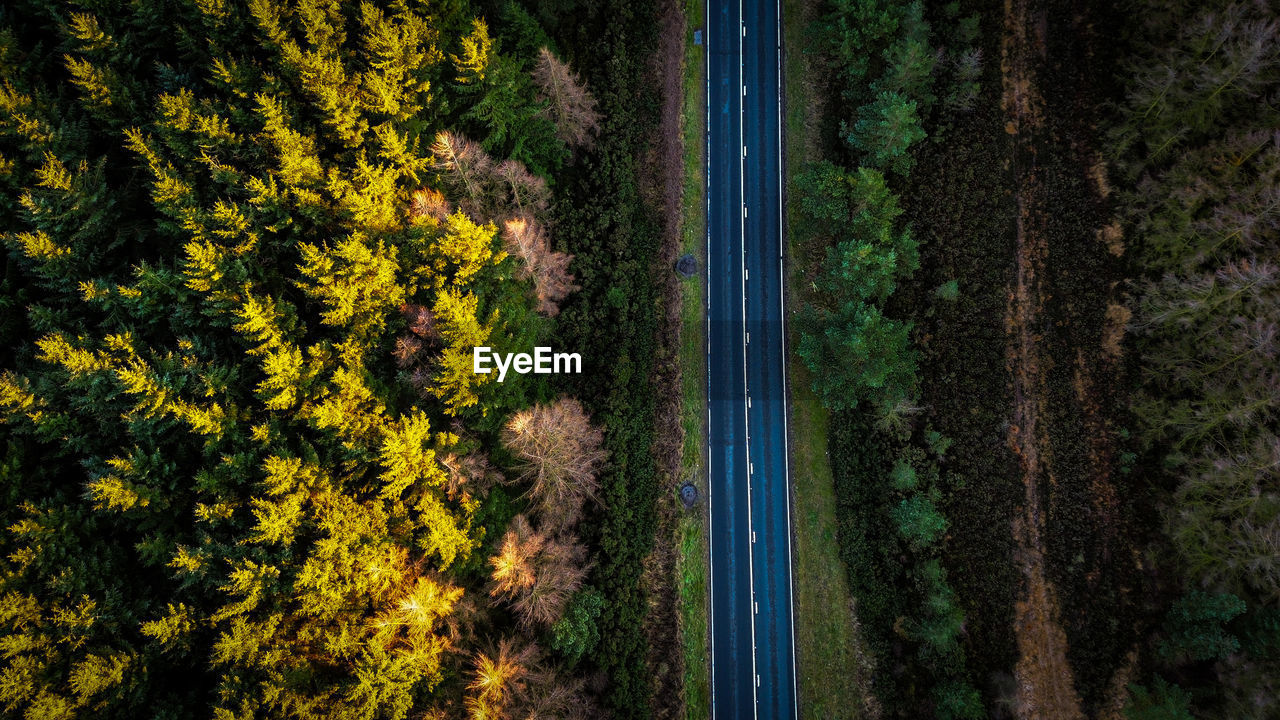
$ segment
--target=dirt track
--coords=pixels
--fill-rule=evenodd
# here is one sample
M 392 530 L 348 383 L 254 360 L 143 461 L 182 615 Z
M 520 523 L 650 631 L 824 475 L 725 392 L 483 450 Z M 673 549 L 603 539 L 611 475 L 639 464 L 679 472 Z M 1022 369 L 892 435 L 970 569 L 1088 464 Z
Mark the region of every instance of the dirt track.
M 1017 215 L 1015 275 L 1006 318 L 1010 339 L 1007 362 L 1012 381 L 1014 408 L 1007 440 L 1020 465 L 1025 492 L 1023 511 L 1014 519 L 1013 532 L 1019 546 L 1016 559 L 1023 578 L 1022 594 L 1015 606 L 1015 632 L 1019 658 L 1015 670 L 1016 688 L 1015 711 L 1019 718 L 1075 719 L 1084 717 L 1067 654 L 1068 646 L 1053 585 L 1047 577 L 1041 482 L 1054 483 L 1044 455 L 1049 450 L 1044 423 L 1046 393 L 1037 334 L 1044 303 L 1042 281 L 1048 248 L 1043 226 L 1045 191 L 1037 173 L 1035 137 L 1043 122 L 1042 107 L 1036 83 L 1034 60 L 1045 55 L 1045 17 L 1030 8 L 1031 0 L 1005 0 L 1005 35 L 1002 49 L 1003 107 L 1007 118 L 1006 131 L 1014 135 Z

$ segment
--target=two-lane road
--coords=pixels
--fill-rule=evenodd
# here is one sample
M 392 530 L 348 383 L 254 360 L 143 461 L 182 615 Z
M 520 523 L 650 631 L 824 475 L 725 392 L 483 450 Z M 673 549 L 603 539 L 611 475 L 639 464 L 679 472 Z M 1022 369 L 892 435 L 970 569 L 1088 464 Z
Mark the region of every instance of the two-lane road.
M 791 543 L 783 302 L 780 101 L 780 9 L 776 0 L 709 0 L 707 20 L 708 134 L 708 438 L 710 463 L 712 704 L 714 718 L 796 718 L 796 695 L 791 576 Z

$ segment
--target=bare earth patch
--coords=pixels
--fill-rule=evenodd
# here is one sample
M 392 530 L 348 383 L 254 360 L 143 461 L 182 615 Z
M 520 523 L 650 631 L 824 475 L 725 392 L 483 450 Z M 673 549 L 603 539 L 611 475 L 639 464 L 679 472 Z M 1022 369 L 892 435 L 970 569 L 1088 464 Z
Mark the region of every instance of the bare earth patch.
M 1104 702 L 1097 716 L 1098 720 L 1125 720 L 1123 710 L 1129 699 L 1128 685 L 1132 680 L 1137 667 L 1139 652 L 1135 646 L 1127 655 L 1124 663 L 1117 671 L 1113 677 Z
M 1015 277 L 1008 305 L 1007 322 L 1010 338 L 1007 362 L 1012 381 L 1014 408 L 1007 440 L 1020 465 L 1025 491 L 1024 507 L 1013 523 L 1013 534 L 1018 543 L 1017 561 L 1023 577 L 1022 594 L 1015 606 L 1015 632 L 1017 649 L 1015 712 L 1019 718 L 1052 720 L 1085 718 L 1067 657 L 1067 640 L 1059 618 L 1059 605 L 1046 572 L 1041 482 L 1054 483 L 1043 454 L 1048 445 L 1043 422 L 1046 394 L 1036 331 L 1043 308 L 1042 280 L 1047 252 L 1043 223 L 1044 189 L 1037 177 L 1035 145 L 1028 136 L 1043 125 L 1042 104 L 1035 84 L 1034 57 L 1045 53 L 1044 16 L 1031 10 L 1030 0 L 1005 0 L 1005 32 L 1001 60 L 1007 133 L 1014 136 L 1018 215 L 1017 219 Z
M 1119 221 L 1114 221 L 1099 230 L 1098 235 L 1099 240 L 1105 244 L 1111 254 L 1117 257 L 1121 257 L 1124 253 L 1123 234 Z

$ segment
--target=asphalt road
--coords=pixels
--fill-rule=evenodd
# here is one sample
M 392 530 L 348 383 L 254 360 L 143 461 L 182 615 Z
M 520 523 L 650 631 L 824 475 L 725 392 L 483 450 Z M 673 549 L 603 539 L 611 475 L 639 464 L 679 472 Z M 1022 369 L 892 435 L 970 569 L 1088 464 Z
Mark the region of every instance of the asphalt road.
M 711 545 L 712 716 L 720 719 L 797 717 L 792 609 L 791 542 L 782 274 L 779 19 L 777 0 L 710 0 L 707 13 L 708 114 L 708 379 Z

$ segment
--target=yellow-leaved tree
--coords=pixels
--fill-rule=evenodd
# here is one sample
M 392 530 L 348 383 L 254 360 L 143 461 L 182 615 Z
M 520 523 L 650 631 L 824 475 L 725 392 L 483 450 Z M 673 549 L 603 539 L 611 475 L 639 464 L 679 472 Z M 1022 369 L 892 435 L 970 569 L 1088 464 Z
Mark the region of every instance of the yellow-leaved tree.
M 474 372 L 474 348 L 487 345 L 494 323 L 482 321 L 478 316 L 478 297 L 448 287 L 438 293 L 433 310 L 439 333 L 445 344 L 438 359 L 438 368 L 429 387 L 431 392 L 444 404 L 447 412 L 455 415 L 478 402 L 477 389 L 491 381 L 492 374 L 478 374 Z
M 536 233 L 510 258 L 497 234 L 505 221 L 549 210 L 549 169 L 565 156 L 543 118 L 525 58 L 510 57 L 468 0 L 447 3 L 272 0 L 79 4 L 73 8 L 32 0 L 0 12 L 0 177 L 11 189 L 0 236 L 11 260 L 0 286 L 0 391 L 0 486 L 12 499 L 1 507 L 0 702 L 6 716 L 31 718 L 166 717 L 404 720 L 436 707 L 464 705 L 464 681 L 476 650 L 471 621 L 515 625 L 481 588 L 479 548 L 502 512 L 496 428 L 538 390 L 511 381 L 500 391 L 471 369 L 473 346 L 523 343 L 550 330 L 534 313 L 526 277 L 550 276 L 532 257 L 550 246 Z M 558 536 L 534 559 L 536 593 L 502 599 L 541 631 L 563 610 L 589 565 L 579 546 Z M 479 138 L 490 117 L 504 119 L 501 140 L 484 136 L 486 150 L 454 132 L 460 124 Z M 536 145 L 543 165 L 511 157 Z
M 460 53 L 450 55 L 456 71 L 457 82 L 464 84 L 474 84 L 484 80 L 489 66 L 492 61 L 493 42 L 489 34 L 487 23 L 478 18 L 472 21 L 472 32 L 460 40 Z

